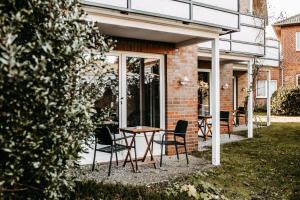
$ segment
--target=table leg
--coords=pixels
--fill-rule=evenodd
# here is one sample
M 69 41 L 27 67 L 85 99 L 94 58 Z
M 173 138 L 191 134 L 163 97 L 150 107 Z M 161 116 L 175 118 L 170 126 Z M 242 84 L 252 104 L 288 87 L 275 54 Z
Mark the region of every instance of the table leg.
M 138 165 L 137 154 L 137 150 L 136 146 L 137 148 L 136 144 L 136 140 L 135 136 L 133 137 L 135 148 L 134 147 L 135 157 L 135 162 L 136 168 L 136 172 L 138 172 Z
M 205 127 L 204 121 L 202 118 L 200 124 L 198 124 L 198 126 L 203 136 L 205 136 L 205 130 L 203 132 L 202 127 L 205 129 Z M 198 121 L 198 123 L 199 123 L 199 122 Z
M 135 134 L 133 137 L 130 143 L 130 145 L 128 145 L 128 141 L 127 141 L 125 133 L 123 131 L 123 133 L 125 140 L 126 146 L 128 146 L 128 149 L 126 157 L 124 162 L 123 167 L 125 167 L 127 162 L 130 162 L 134 173 L 136 171 L 134 167 L 133 160 L 132 162 L 131 150 L 133 147 L 133 141 L 134 143 Z M 127 161 L 129 157 L 130 161 Z M 135 149 L 137 148 L 135 147 L 133 148 Z
M 207 138 L 209 133 L 210 133 L 212 137 L 212 129 L 211 131 L 212 126 L 210 124 L 209 126 L 208 120 L 207 118 L 205 123 L 206 123 L 207 130 L 208 129 L 206 133 L 206 140 Z
M 142 161 L 145 162 L 148 152 L 149 152 L 151 157 L 151 161 L 155 160 L 154 159 L 153 154 L 153 143 L 155 132 L 152 132 L 150 139 L 149 141 L 148 138 L 145 132 L 144 134 L 147 145 L 147 149 L 146 150 L 143 158 Z M 155 168 L 156 168 L 156 164 L 154 163 L 153 163 Z

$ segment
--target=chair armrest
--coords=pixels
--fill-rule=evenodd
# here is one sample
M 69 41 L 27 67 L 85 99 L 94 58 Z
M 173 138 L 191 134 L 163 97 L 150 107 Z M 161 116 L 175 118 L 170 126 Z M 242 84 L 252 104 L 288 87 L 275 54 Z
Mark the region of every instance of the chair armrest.
M 185 137 L 186 135 L 186 133 L 175 133 L 174 136 L 176 136 Z
M 165 129 L 166 130 L 161 130 L 163 131 L 167 134 L 172 134 L 176 131 L 175 130 Z
M 128 136 L 124 137 L 116 138 L 112 141 L 118 141 L 123 140 L 128 138 L 132 138 L 134 136 Z

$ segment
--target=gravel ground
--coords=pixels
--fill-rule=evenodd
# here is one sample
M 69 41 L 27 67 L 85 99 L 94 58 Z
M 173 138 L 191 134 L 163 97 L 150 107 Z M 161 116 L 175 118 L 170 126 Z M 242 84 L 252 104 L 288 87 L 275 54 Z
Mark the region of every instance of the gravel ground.
M 165 182 L 175 178 L 179 176 L 191 174 L 198 171 L 213 167 L 211 164 L 210 160 L 207 160 L 189 155 L 189 165 L 186 164 L 185 154 L 180 154 L 180 158 L 178 161 L 176 156 L 163 156 L 163 163 L 162 167 L 159 167 L 159 163 L 160 157 L 155 157 L 157 169 L 154 168 L 152 164 L 148 165 L 139 166 L 139 172 L 134 173 L 129 162 L 125 167 L 122 166 L 124 162 L 120 161 L 117 167 L 115 162 L 113 162 L 111 176 L 109 177 L 107 176 L 108 170 L 108 163 L 98 163 L 95 168 L 95 171 L 91 171 L 91 165 L 85 165 L 80 167 L 80 169 L 72 170 L 71 174 L 75 176 L 77 180 L 93 180 L 98 182 L 113 183 L 120 183 L 126 185 L 149 185 L 161 182 Z M 221 144 L 225 143 L 234 142 L 242 140 L 247 138 L 237 135 L 231 135 L 231 139 L 227 134 L 221 134 Z M 208 150 L 211 146 L 211 138 L 204 142 L 201 137 L 199 140 L 199 151 L 203 151 Z
M 184 154 L 179 154 L 180 158 L 181 159 L 177 160 L 176 156 L 164 156 L 162 168 L 159 167 L 159 157 L 156 157 L 157 169 L 154 169 L 153 165 L 149 165 L 139 166 L 139 172 L 135 173 L 132 170 L 130 163 L 127 163 L 126 167 L 122 166 L 123 162 L 119 162 L 119 166 L 117 168 L 116 163 L 113 163 L 112 168 L 112 172 L 110 177 L 107 176 L 108 170 L 108 164 L 97 164 L 95 171 L 91 172 L 91 166 L 89 165 L 81 166 L 81 169 L 70 172 L 79 180 L 94 180 L 98 182 L 113 183 L 119 183 L 127 185 L 149 185 L 161 182 L 164 182 L 177 177 L 181 175 L 187 175 L 197 171 L 206 169 L 212 167 L 210 161 L 199 158 L 189 155 L 189 164 L 187 167 L 185 156 Z

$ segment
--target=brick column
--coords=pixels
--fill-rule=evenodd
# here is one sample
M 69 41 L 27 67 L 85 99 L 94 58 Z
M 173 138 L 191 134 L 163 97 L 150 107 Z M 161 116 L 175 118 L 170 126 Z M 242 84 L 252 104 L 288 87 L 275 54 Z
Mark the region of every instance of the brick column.
M 198 108 L 197 81 L 197 65 L 198 61 L 197 54 L 197 45 L 192 45 L 194 46 L 183 47 L 170 51 L 167 55 L 166 82 L 166 129 L 174 129 L 178 120 L 186 120 L 189 122 L 187 136 L 187 150 L 190 152 L 198 149 L 198 125 L 197 127 L 198 114 L 197 108 Z M 179 81 L 186 75 L 190 81 L 187 85 L 182 86 Z M 175 148 L 170 146 L 166 150 L 166 154 L 175 154 Z M 182 147 L 179 151 L 183 151 Z
M 227 64 L 221 64 L 220 69 L 220 88 L 221 86 L 220 97 L 221 101 L 220 106 L 221 106 L 220 110 L 223 111 L 229 111 L 230 113 L 229 119 L 230 121 L 230 130 L 232 133 L 233 127 L 232 123 L 233 114 L 232 116 L 233 110 L 233 84 L 232 86 L 233 78 L 233 64 L 231 63 Z M 225 127 L 221 127 L 221 133 L 227 133 L 227 128 Z M 228 84 L 228 88 L 223 88 L 221 87 L 226 85 L 225 84 Z

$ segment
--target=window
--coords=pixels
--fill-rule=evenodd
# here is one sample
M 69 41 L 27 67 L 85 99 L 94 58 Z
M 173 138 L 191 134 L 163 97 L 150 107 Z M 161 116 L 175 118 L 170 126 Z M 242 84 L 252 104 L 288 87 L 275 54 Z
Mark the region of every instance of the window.
M 256 93 L 256 97 L 259 98 L 267 98 L 267 85 L 268 81 L 266 80 L 258 80 L 257 82 Z M 270 94 L 272 97 L 273 93 L 277 90 L 277 80 L 271 80 L 270 83 Z
M 253 4 L 253 0 L 241 0 L 240 7 L 240 9 L 242 13 L 246 13 L 251 14 L 253 9 L 252 10 Z
M 270 85 L 270 91 L 271 97 L 275 91 L 276 93 L 277 87 L 277 80 L 271 80 Z
M 296 77 L 296 85 L 299 86 L 300 86 L 300 74 L 297 74 Z
M 300 51 L 300 32 L 297 32 L 296 35 L 296 51 Z
M 262 80 L 258 80 L 260 81 L 257 81 L 256 96 L 259 98 L 266 98 L 267 94 L 266 96 L 266 81 Z

